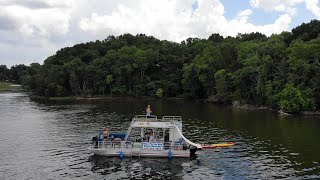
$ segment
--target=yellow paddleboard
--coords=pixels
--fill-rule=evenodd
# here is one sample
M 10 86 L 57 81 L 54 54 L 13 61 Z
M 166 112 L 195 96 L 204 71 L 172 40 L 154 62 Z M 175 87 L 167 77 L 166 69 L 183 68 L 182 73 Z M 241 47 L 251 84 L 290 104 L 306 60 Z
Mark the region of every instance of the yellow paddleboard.
M 226 143 L 213 144 L 210 146 L 217 147 L 227 147 L 232 146 L 236 143 L 232 142 L 230 142 Z

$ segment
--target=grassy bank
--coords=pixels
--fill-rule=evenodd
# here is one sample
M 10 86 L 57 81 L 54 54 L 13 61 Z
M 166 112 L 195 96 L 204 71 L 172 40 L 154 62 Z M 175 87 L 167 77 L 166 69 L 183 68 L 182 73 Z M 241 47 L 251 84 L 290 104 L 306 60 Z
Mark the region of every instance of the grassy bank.
M 13 90 L 11 89 L 11 85 L 13 85 L 13 83 L 7 82 L 0 82 L 0 91 L 9 91 Z

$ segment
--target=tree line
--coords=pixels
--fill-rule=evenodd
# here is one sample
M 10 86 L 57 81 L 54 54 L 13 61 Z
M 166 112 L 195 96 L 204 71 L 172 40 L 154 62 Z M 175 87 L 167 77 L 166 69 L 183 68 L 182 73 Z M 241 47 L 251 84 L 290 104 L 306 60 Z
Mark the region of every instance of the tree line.
M 235 100 L 245 103 L 257 105 L 262 105 L 291 112 L 319 109 L 320 105 L 320 21 L 312 20 L 311 22 L 302 24 L 291 31 L 268 37 L 261 33 L 239 34 L 235 37 L 224 37 L 218 34 L 213 34 L 207 39 L 189 38 L 179 43 L 162 40 L 142 34 L 135 35 L 125 34 L 118 36 L 108 36 L 105 40 L 78 44 L 72 47 L 63 48 L 45 60 L 43 64 L 34 63 L 29 66 L 23 65 L 12 66 L 9 70 L 5 65 L 0 65 L 0 80 L 14 81 L 21 84 L 27 89 L 39 95 L 51 97 L 56 96 L 127 96 L 176 97 L 203 99 L 213 102 L 224 103 L 230 103 Z

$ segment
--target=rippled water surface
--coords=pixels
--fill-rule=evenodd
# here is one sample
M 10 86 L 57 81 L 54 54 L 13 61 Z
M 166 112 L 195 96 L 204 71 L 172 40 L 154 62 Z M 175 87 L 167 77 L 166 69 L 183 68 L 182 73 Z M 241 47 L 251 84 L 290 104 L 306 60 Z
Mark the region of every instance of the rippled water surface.
M 168 100 L 164 101 L 156 100 L 121 99 L 82 101 L 42 101 L 30 99 L 28 95 L 19 93 L 0 93 L 0 179 L 275 179 L 279 178 L 298 179 L 320 179 L 320 117 L 281 117 L 271 112 L 234 110 L 209 104 L 200 103 L 178 100 Z M 166 115 L 181 115 L 183 119 L 183 130 L 186 137 L 194 142 L 203 143 L 213 143 L 229 141 L 237 142 L 235 146 L 228 148 L 198 151 L 198 160 L 180 159 L 169 160 L 158 158 L 124 158 L 122 162 L 117 158 L 107 158 L 90 154 L 87 149 L 90 145 L 92 137 L 97 134 L 97 130 L 104 126 L 111 127 L 115 131 L 126 130 L 133 116 L 137 114 L 143 114 L 146 104 L 151 104 L 153 113 L 159 117 Z

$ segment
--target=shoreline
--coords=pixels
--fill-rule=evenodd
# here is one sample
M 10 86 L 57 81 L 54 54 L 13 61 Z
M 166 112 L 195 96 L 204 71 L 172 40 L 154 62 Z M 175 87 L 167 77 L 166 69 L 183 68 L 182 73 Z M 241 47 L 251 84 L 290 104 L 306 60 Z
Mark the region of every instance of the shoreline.
M 320 114 L 320 110 L 310 111 L 291 112 L 287 112 L 280 109 L 279 110 L 271 108 L 272 107 L 264 106 L 259 106 L 248 104 L 240 104 L 239 101 L 235 101 L 231 104 L 231 108 L 234 109 L 252 110 L 255 111 L 259 110 L 266 111 L 271 111 L 277 113 L 282 116 L 319 116 Z
M 8 82 L 0 81 L 0 92 L 17 92 L 24 91 L 24 90 L 21 85 L 13 82 Z
M 161 98 L 157 98 L 145 96 L 133 97 L 135 96 L 101 96 L 87 97 L 75 96 L 57 97 L 52 97 L 38 96 L 30 95 L 31 98 L 39 99 L 54 100 L 102 100 L 119 99 L 141 99 L 164 100 L 186 100 L 188 99 L 177 97 Z
M 270 111 L 280 114 L 278 115 L 291 116 L 316 116 L 320 115 L 320 110 L 310 111 L 302 111 L 297 113 L 287 112 L 280 109 L 281 110 L 274 109 L 270 107 L 266 106 L 259 106 L 248 104 L 242 104 L 241 105 L 239 101 L 233 101 L 232 103 L 228 104 L 207 101 L 206 99 L 189 99 L 181 97 L 180 97 L 158 98 L 145 96 L 136 97 L 130 96 L 107 96 L 85 97 L 77 96 L 55 97 L 50 97 L 38 96 L 30 95 L 30 98 L 45 100 L 49 100 L 73 101 L 82 100 L 86 101 L 95 100 L 102 100 L 123 99 L 141 99 L 148 100 L 146 99 L 155 100 L 187 100 L 197 102 L 201 102 L 219 105 L 231 108 L 232 109 L 237 109 L 255 111 Z M 9 92 L 11 91 L 6 91 Z

